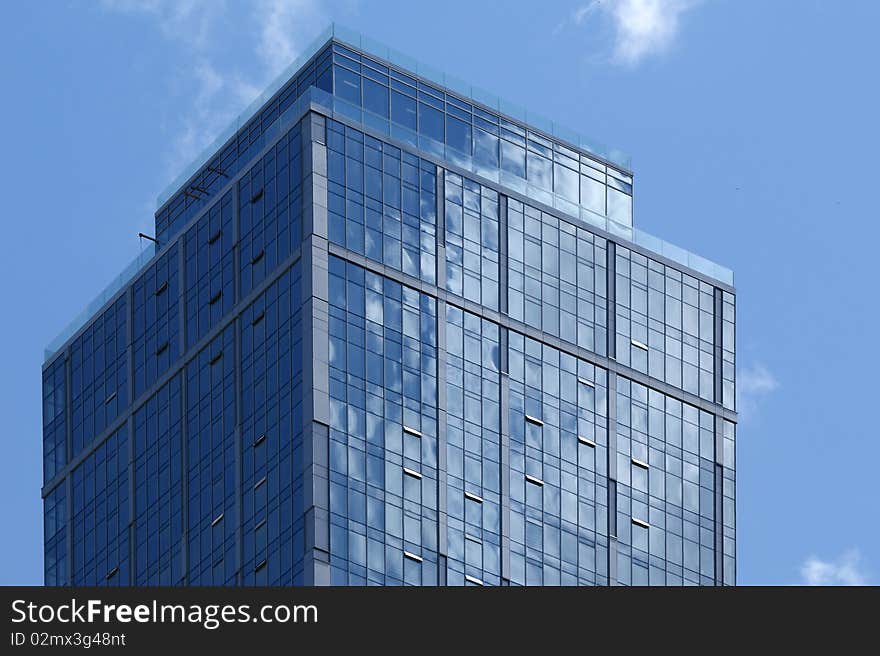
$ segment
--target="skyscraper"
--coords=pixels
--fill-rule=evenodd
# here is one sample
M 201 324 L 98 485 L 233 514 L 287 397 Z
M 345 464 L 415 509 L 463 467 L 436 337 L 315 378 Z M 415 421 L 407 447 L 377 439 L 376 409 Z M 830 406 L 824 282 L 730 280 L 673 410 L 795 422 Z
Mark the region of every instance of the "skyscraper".
M 137 259 L 49 346 L 43 366 L 45 581 L 57 585 L 353 584 L 494 585 L 734 584 L 735 580 L 735 298 L 731 271 L 633 228 L 632 175 L 626 157 L 334 26 L 158 201 L 154 247 Z

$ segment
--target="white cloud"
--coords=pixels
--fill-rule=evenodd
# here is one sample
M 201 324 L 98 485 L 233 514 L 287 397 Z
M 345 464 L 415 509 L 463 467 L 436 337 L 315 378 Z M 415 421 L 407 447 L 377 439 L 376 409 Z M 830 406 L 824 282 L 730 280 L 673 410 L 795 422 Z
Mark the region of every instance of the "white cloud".
M 601 10 L 612 21 L 614 32 L 613 60 L 626 66 L 635 66 L 650 55 L 661 54 L 673 44 L 679 32 L 680 18 L 685 12 L 698 4 L 701 0 L 594 0 L 589 3 L 580 6 L 571 14 L 571 21 L 576 25 L 582 25 L 588 17 L 597 10 Z
M 770 371 L 761 362 L 739 368 L 736 375 L 736 389 L 737 410 L 744 419 L 752 416 L 755 412 L 761 399 L 779 388 L 779 383 Z
M 259 22 L 262 26 L 259 40 L 256 47 L 256 52 L 267 68 L 269 78 L 273 77 L 297 57 L 302 46 L 301 40 L 308 35 L 316 33 L 319 25 L 327 21 L 315 0 L 261 0 L 258 12 Z
M 176 175 L 206 148 L 259 93 L 257 86 L 244 80 L 237 72 L 222 73 L 206 58 L 198 58 L 187 75 L 191 80 L 194 91 L 189 111 L 182 112 L 176 125 L 177 134 L 167 157 L 167 163 L 169 175 Z
M 209 43 L 213 23 L 225 12 L 225 0 L 101 0 L 105 9 L 120 13 L 145 15 L 154 19 L 162 32 L 166 37 L 180 40 L 196 48 L 203 48 Z
M 199 155 L 281 70 L 295 59 L 307 38 L 318 31 L 326 20 L 317 0 L 261 0 L 252 4 L 236 5 L 236 9 L 246 8 L 247 16 L 232 16 L 224 0 L 102 0 L 102 5 L 106 10 L 150 20 L 166 39 L 183 45 L 189 50 L 188 60 L 182 60 L 177 72 L 179 88 L 188 89 L 188 108 L 174 113 L 174 135 L 167 157 L 168 176 L 174 176 Z M 252 53 L 258 63 L 257 72 L 247 75 L 234 64 L 218 65 L 218 61 L 230 61 L 223 49 L 228 44 L 219 32 L 224 23 L 233 23 L 246 33 L 246 39 L 253 43 Z
M 807 558 L 801 567 L 802 584 L 814 586 L 823 585 L 849 586 L 867 585 L 868 581 L 861 559 L 861 555 L 857 549 L 850 549 L 834 560 L 826 561 L 814 556 Z
M 575 25 L 581 25 L 587 17 L 594 11 L 599 8 L 602 3 L 600 0 L 593 0 L 593 1 L 576 9 L 572 14 L 572 20 Z

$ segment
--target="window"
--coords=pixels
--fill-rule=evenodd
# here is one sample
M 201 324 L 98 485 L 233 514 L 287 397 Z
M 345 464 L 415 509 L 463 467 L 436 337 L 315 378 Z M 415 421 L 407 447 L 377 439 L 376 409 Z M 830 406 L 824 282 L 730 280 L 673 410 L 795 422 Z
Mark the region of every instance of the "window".
M 605 240 L 594 236 L 589 232 L 508 198 L 508 312 L 512 318 L 599 354 L 606 353 L 605 315 L 607 306 L 606 296 Z
M 511 490 L 510 495 L 511 583 L 519 585 L 600 584 L 607 579 L 607 476 L 605 466 L 607 460 L 606 373 L 601 369 L 513 331 L 509 331 L 509 349 Z
M 333 256 L 329 260 L 330 457 L 329 462 L 330 542 L 331 578 L 338 583 L 429 584 L 437 582 L 436 532 L 437 524 L 436 309 L 434 299 Z
M 499 303 L 499 200 L 497 192 L 453 173 L 446 172 L 445 180 L 446 258 L 446 290 L 497 311 Z
M 335 95 L 345 100 L 358 106 L 361 106 L 361 75 L 341 66 L 334 66 L 335 82 Z
M 72 456 L 76 456 L 108 428 L 126 407 L 128 400 L 127 302 L 124 294 L 118 300 L 92 323 L 71 345 L 70 352 L 72 442 Z M 63 396 L 65 387 L 63 359 L 58 359 L 52 371 L 51 378 L 54 389 L 50 392 L 45 385 L 50 379 L 48 370 L 44 382 L 44 401 L 52 400 L 52 408 L 44 406 L 44 420 L 53 419 L 46 428 L 44 441 L 51 435 L 57 444 L 46 443 L 48 449 L 44 454 L 47 466 L 53 459 L 56 473 L 66 458 L 63 412 L 66 400 Z
M 430 163 L 333 121 L 328 121 L 328 229 L 330 241 L 357 253 L 430 283 L 436 281 L 436 212 L 435 167 Z

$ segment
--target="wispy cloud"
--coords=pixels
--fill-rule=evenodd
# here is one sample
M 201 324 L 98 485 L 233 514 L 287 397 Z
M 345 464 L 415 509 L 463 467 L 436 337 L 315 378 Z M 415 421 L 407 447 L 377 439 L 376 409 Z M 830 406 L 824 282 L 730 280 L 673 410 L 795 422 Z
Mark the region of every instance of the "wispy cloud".
M 581 25 L 590 14 L 601 8 L 602 2 L 601 0 L 594 0 L 588 4 L 583 5 L 579 7 L 572 12 L 572 22 L 576 25 Z
M 205 47 L 210 41 L 212 26 L 222 15 L 225 10 L 225 0 L 101 0 L 101 4 L 108 10 L 126 14 L 145 16 L 151 18 L 166 37 L 183 41 L 197 49 Z
M 779 388 L 779 383 L 766 366 L 760 363 L 754 363 L 740 368 L 737 372 L 736 379 L 737 391 L 736 395 L 738 412 L 744 419 L 753 416 L 763 398 L 770 394 Z
M 315 33 L 327 21 L 318 0 L 260 0 L 251 4 L 235 5 L 236 11 L 245 8 L 246 15 L 233 15 L 225 0 L 101 0 L 106 10 L 147 20 L 168 40 L 184 47 L 184 54 L 177 72 L 183 87 L 190 90 L 181 110 L 175 113 L 172 142 L 167 158 L 168 176 L 175 175 L 198 155 L 258 94 L 283 68 L 295 59 L 308 35 Z M 244 31 L 257 65 L 246 68 L 247 58 L 231 58 L 224 52 L 228 39 L 221 28 L 233 23 L 238 30 Z M 224 63 L 232 60 L 245 64 Z
M 868 576 L 864 568 L 860 552 L 856 549 L 849 549 L 835 560 L 824 560 L 815 556 L 811 556 L 805 560 L 801 567 L 802 584 L 816 586 L 820 585 L 851 586 L 868 585 Z
M 177 127 L 178 132 L 168 156 L 168 167 L 171 173 L 175 174 L 195 158 L 207 145 L 213 141 L 232 120 L 259 92 L 257 86 L 245 81 L 235 72 L 223 74 L 206 58 L 200 58 L 193 65 L 190 73 L 195 89 L 189 110 L 183 114 Z
M 262 26 L 259 40 L 256 46 L 256 52 L 264 63 L 270 77 L 276 75 L 297 57 L 302 46 L 302 41 L 307 32 L 315 32 L 314 28 L 326 20 L 319 4 L 313 0 L 262 0 L 259 12 L 260 22 Z
M 663 54 L 674 42 L 679 33 L 680 23 L 683 14 L 697 5 L 702 0 L 594 0 L 579 6 L 571 13 L 570 22 L 576 26 L 585 25 L 589 17 L 600 12 L 604 18 L 610 19 L 613 31 L 612 59 L 619 64 L 629 67 L 635 66 L 651 55 Z

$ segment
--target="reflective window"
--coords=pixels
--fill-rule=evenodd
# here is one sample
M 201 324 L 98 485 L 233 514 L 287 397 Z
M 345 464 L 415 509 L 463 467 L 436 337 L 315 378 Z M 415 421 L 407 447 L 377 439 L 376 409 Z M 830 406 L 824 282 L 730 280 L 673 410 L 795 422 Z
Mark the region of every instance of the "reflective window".
M 371 259 L 430 283 L 436 281 L 436 213 L 435 166 L 430 163 L 334 121 L 328 119 L 328 229 L 330 241 Z
M 448 304 L 446 315 L 447 483 L 447 584 L 464 585 L 468 575 L 488 585 L 501 585 L 501 504 L 500 377 L 499 326 Z
M 329 333 L 330 385 L 330 560 L 333 584 L 383 584 L 436 585 L 438 576 L 437 457 L 437 330 L 436 303 L 431 297 L 330 256 L 330 318 Z
M 600 368 L 510 330 L 509 335 L 510 401 L 510 450 L 511 582 L 521 585 L 605 585 L 608 581 L 607 373 Z
M 735 338 L 735 295 L 725 291 L 722 295 L 722 333 L 721 337 L 722 345 L 722 400 L 725 407 L 732 410 L 736 410 L 736 386 L 735 381 L 736 377 Z
M 673 398 L 618 376 L 617 383 L 617 498 L 618 580 L 626 585 L 713 585 L 715 580 L 715 486 L 714 419 L 712 415 Z
M 446 290 L 494 310 L 499 308 L 499 201 L 497 192 L 453 173 L 445 172 L 445 239 L 446 261 Z
M 723 527 L 722 531 L 723 567 L 722 577 L 725 585 L 736 585 L 736 474 L 735 470 L 736 464 L 735 442 L 736 424 L 725 419 L 722 426 L 723 436 L 723 448 L 722 487 L 722 507 Z
M 618 245 L 616 264 L 616 358 L 620 363 L 710 401 L 714 401 L 714 302 L 712 286 L 679 271 Z
M 165 244 L 193 219 L 204 207 L 212 203 L 220 191 L 267 145 L 265 136 L 272 133 L 269 129 L 277 120 L 311 85 L 327 92 L 332 92 L 333 86 L 331 63 L 331 50 L 328 48 L 319 53 L 268 102 L 223 148 L 211 157 L 190 183 L 172 196 L 156 214 L 156 236 L 160 243 Z M 349 79 L 356 86 L 359 82 Z M 368 92 L 365 84 L 364 93 Z
M 585 230 L 509 198 L 508 203 L 508 311 L 511 318 L 602 355 L 606 354 L 606 241 Z
M 583 215 L 589 220 L 595 220 L 594 214 L 608 218 L 628 228 L 632 226 L 632 176 L 617 170 L 526 127 L 397 70 L 388 68 L 339 44 L 334 44 L 334 95 L 343 102 L 342 111 L 360 117 L 360 108 L 367 110 L 362 120 L 369 125 L 380 125 L 394 137 L 464 168 L 576 216 Z

